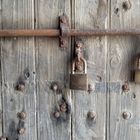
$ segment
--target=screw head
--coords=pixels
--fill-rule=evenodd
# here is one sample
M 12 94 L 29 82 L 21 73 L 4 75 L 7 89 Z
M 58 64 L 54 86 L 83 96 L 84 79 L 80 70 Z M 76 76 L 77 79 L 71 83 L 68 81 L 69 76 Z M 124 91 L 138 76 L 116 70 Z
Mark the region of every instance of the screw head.
M 22 120 L 25 120 L 27 115 L 25 112 L 20 112 L 18 113 L 17 114 L 18 118 Z
M 55 118 L 59 118 L 60 116 L 60 112 L 56 111 L 58 112 L 54 112 L 54 116 Z
M 123 112 L 122 115 L 123 118 L 127 120 L 131 118 L 131 116 L 132 116 L 130 112 Z
M 94 111 L 90 111 L 87 113 L 87 117 L 89 120 L 93 120 L 93 122 L 96 118 L 96 113 Z
M 23 135 L 24 134 L 26 129 L 25 128 L 21 128 L 19 129 L 18 130 L 18 134 Z

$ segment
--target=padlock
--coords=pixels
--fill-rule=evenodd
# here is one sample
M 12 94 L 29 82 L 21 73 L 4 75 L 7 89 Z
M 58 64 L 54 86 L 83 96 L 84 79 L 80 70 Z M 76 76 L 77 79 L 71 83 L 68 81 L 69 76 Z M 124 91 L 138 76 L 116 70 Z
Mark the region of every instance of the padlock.
M 134 79 L 135 83 L 140 83 L 140 55 L 139 53 L 136 57 L 134 67 L 135 74 L 134 75 Z
M 72 65 L 72 71 L 70 75 L 70 89 L 77 90 L 83 90 L 87 91 L 88 89 L 88 84 L 87 69 L 87 64 L 85 59 L 84 58 L 80 58 L 82 63 L 83 63 L 83 66 L 80 66 L 83 67 L 81 68 L 78 68 L 80 69 L 76 71 L 76 68 L 75 67 L 77 59 L 75 59 Z M 82 72 L 82 68 L 83 68 L 83 70 Z

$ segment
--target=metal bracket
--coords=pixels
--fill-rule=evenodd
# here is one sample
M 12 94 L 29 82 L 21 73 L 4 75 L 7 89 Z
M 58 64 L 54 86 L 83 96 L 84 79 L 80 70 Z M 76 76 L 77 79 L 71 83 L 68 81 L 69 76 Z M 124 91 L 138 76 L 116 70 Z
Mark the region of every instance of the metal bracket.
M 69 26 L 69 22 L 68 18 L 64 13 L 63 15 L 59 17 L 59 24 L 60 30 L 59 43 L 60 41 L 59 46 L 62 48 L 67 48 L 68 44 L 68 34 L 70 30 Z

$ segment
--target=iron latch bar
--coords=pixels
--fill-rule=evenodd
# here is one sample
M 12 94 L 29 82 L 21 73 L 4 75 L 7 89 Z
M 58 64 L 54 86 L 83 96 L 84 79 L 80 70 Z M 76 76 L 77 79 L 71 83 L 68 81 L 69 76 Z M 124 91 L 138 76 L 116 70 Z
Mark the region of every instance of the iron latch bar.
M 60 39 L 60 47 L 65 48 L 67 47 L 68 43 L 68 37 L 73 36 L 120 36 L 118 35 L 125 36 L 133 36 L 140 35 L 140 29 L 126 29 L 122 30 L 106 29 L 100 29 L 86 30 L 74 29 L 70 29 L 69 24 L 68 18 L 64 13 L 63 15 L 59 17 L 59 29 L 6 29 L 0 30 L 0 37 L 25 37 L 23 36 L 29 37 L 33 37 L 31 36 L 38 37 L 59 37 Z

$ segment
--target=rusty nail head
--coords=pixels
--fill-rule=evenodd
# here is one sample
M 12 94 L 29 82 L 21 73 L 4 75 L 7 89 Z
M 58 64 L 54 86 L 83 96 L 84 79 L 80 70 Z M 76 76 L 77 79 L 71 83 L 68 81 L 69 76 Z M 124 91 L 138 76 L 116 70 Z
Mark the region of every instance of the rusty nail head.
M 25 120 L 27 115 L 25 112 L 19 112 L 18 114 L 17 112 L 17 116 L 20 118 L 18 119 Z
M 126 119 L 130 119 L 131 117 L 131 113 L 129 112 L 123 112 L 122 115 L 123 118 Z
M 93 84 L 88 84 L 88 91 L 89 93 L 95 90 L 95 85 Z
M 129 87 L 128 83 L 126 81 L 125 83 L 122 87 L 122 90 L 126 92 L 130 90 Z
M 58 83 L 54 82 L 53 84 L 52 82 L 51 88 L 55 93 L 58 89 Z
M 60 112 L 56 111 L 58 112 L 54 112 L 54 116 L 55 118 L 59 118 L 60 116 Z
M 18 134 L 23 135 L 24 134 L 26 129 L 25 128 L 21 128 L 19 129 L 18 130 Z
M 24 91 L 25 87 L 25 84 L 21 83 L 19 84 L 18 84 L 16 89 L 19 91 Z
M 64 103 L 60 105 L 60 111 L 62 112 L 66 112 L 67 111 L 67 107 L 65 103 Z
M 96 116 L 96 113 L 93 111 L 89 111 L 87 115 L 88 119 L 93 120 L 95 120 Z

